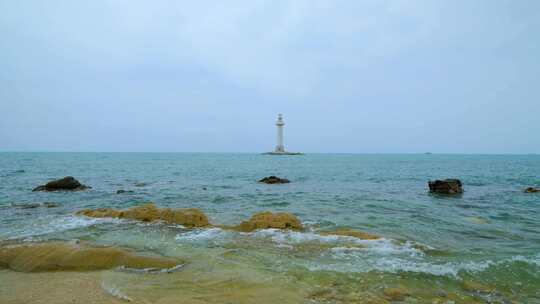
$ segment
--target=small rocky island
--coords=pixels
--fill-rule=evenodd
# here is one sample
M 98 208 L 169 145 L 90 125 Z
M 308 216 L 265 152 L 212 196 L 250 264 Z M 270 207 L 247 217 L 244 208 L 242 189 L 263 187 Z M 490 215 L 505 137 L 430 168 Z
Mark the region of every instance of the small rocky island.
M 33 189 L 32 191 L 77 191 L 89 189 L 92 187 L 82 184 L 72 176 L 68 176 L 66 177 L 49 182 L 44 185 L 41 185 Z
M 429 191 L 432 193 L 452 195 L 453 194 L 459 194 L 463 193 L 462 182 L 458 179 L 447 179 L 443 180 L 428 181 Z
M 280 178 L 276 176 L 268 176 L 258 181 L 259 183 L 274 184 L 279 184 L 290 183 L 290 180 L 284 178 Z

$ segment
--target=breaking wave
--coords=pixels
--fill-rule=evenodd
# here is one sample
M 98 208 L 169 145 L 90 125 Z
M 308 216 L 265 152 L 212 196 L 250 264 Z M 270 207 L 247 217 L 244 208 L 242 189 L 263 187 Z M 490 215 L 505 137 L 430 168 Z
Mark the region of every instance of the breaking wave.
M 49 234 L 63 232 L 76 229 L 85 228 L 97 225 L 109 223 L 120 223 L 124 221 L 122 220 L 111 218 L 92 218 L 69 215 L 58 218 L 44 218 L 38 222 L 20 229 L 13 228 L 8 231 L 6 231 L 4 235 L 0 234 L 0 238 L 4 238 L 9 240 L 30 238 L 37 237 Z

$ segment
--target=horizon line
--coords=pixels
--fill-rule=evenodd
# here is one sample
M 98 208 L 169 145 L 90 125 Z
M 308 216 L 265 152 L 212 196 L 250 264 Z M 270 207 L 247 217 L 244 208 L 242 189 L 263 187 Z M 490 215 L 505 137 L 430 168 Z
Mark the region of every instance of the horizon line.
M 224 151 L 219 152 L 213 151 L 85 151 L 77 150 L 79 151 L 56 150 L 0 150 L 0 153 L 131 153 L 135 154 L 139 153 L 154 154 L 260 154 L 262 155 L 268 152 Z M 345 154 L 368 155 L 540 155 L 538 152 L 507 152 L 503 153 L 499 152 L 300 152 L 303 154 Z

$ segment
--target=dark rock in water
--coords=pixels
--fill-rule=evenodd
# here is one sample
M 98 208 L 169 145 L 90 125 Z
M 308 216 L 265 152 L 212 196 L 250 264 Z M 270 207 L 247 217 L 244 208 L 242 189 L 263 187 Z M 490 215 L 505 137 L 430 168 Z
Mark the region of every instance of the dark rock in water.
M 39 186 L 31 191 L 60 191 L 64 190 L 75 191 L 88 189 L 92 187 L 90 187 L 82 184 L 72 176 L 68 176 L 63 178 L 49 182 L 47 184 Z
M 270 177 L 266 177 L 258 181 L 261 183 L 272 184 L 277 184 L 290 183 L 290 181 L 288 179 L 276 177 L 277 176 L 268 176 Z
M 133 185 L 136 187 L 144 187 L 148 185 L 148 183 L 144 182 L 138 182 Z
M 131 190 L 127 190 L 119 189 L 121 190 L 117 190 L 116 193 L 117 194 L 129 193 L 133 193 L 135 192 Z
M 37 203 L 27 203 L 23 204 L 15 204 L 12 206 L 17 207 L 18 207 L 22 209 L 33 209 L 41 207 L 41 204 Z
M 13 207 L 24 209 L 33 209 L 43 207 L 51 208 L 56 207 L 60 206 L 59 205 L 53 202 L 46 202 L 42 203 L 14 203 L 10 205 Z
M 444 179 L 446 180 L 441 180 L 429 181 L 428 184 L 430 191 L 430 192 L 434 193 L 443 194 L 458 194 L 463 193 L 462 184 L 460 180 L 458 179 Z
M 540 192 L 540 189 L 538 189 L 533 187 L 529 187 L 525 189 L 524 192 L 527 193 L 536 193 Z

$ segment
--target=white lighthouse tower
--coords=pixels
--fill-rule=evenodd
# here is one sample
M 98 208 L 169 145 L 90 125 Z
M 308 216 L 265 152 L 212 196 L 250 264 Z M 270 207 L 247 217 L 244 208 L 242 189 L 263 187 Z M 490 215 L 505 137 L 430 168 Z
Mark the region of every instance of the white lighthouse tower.
M 284 147 L 283 132 L 283 126 L 285 125 L 282 114 L 278 114 L 278 118 L 276 123 L 277 131 L 277 143 L 274 151 L 272 152 L 265 153 L 265 154 L 276 155 L 299 155 L 303 153 L 293 152 L 287 152 Z
M 274 152 L 277 153 L 285 153 L 285 151 L 283 141 L 283 126 L 285 125 L 283 121 L 282 114 L 278 114 L 278 118 L 276 123 L 277 129 L 277 144 Z

